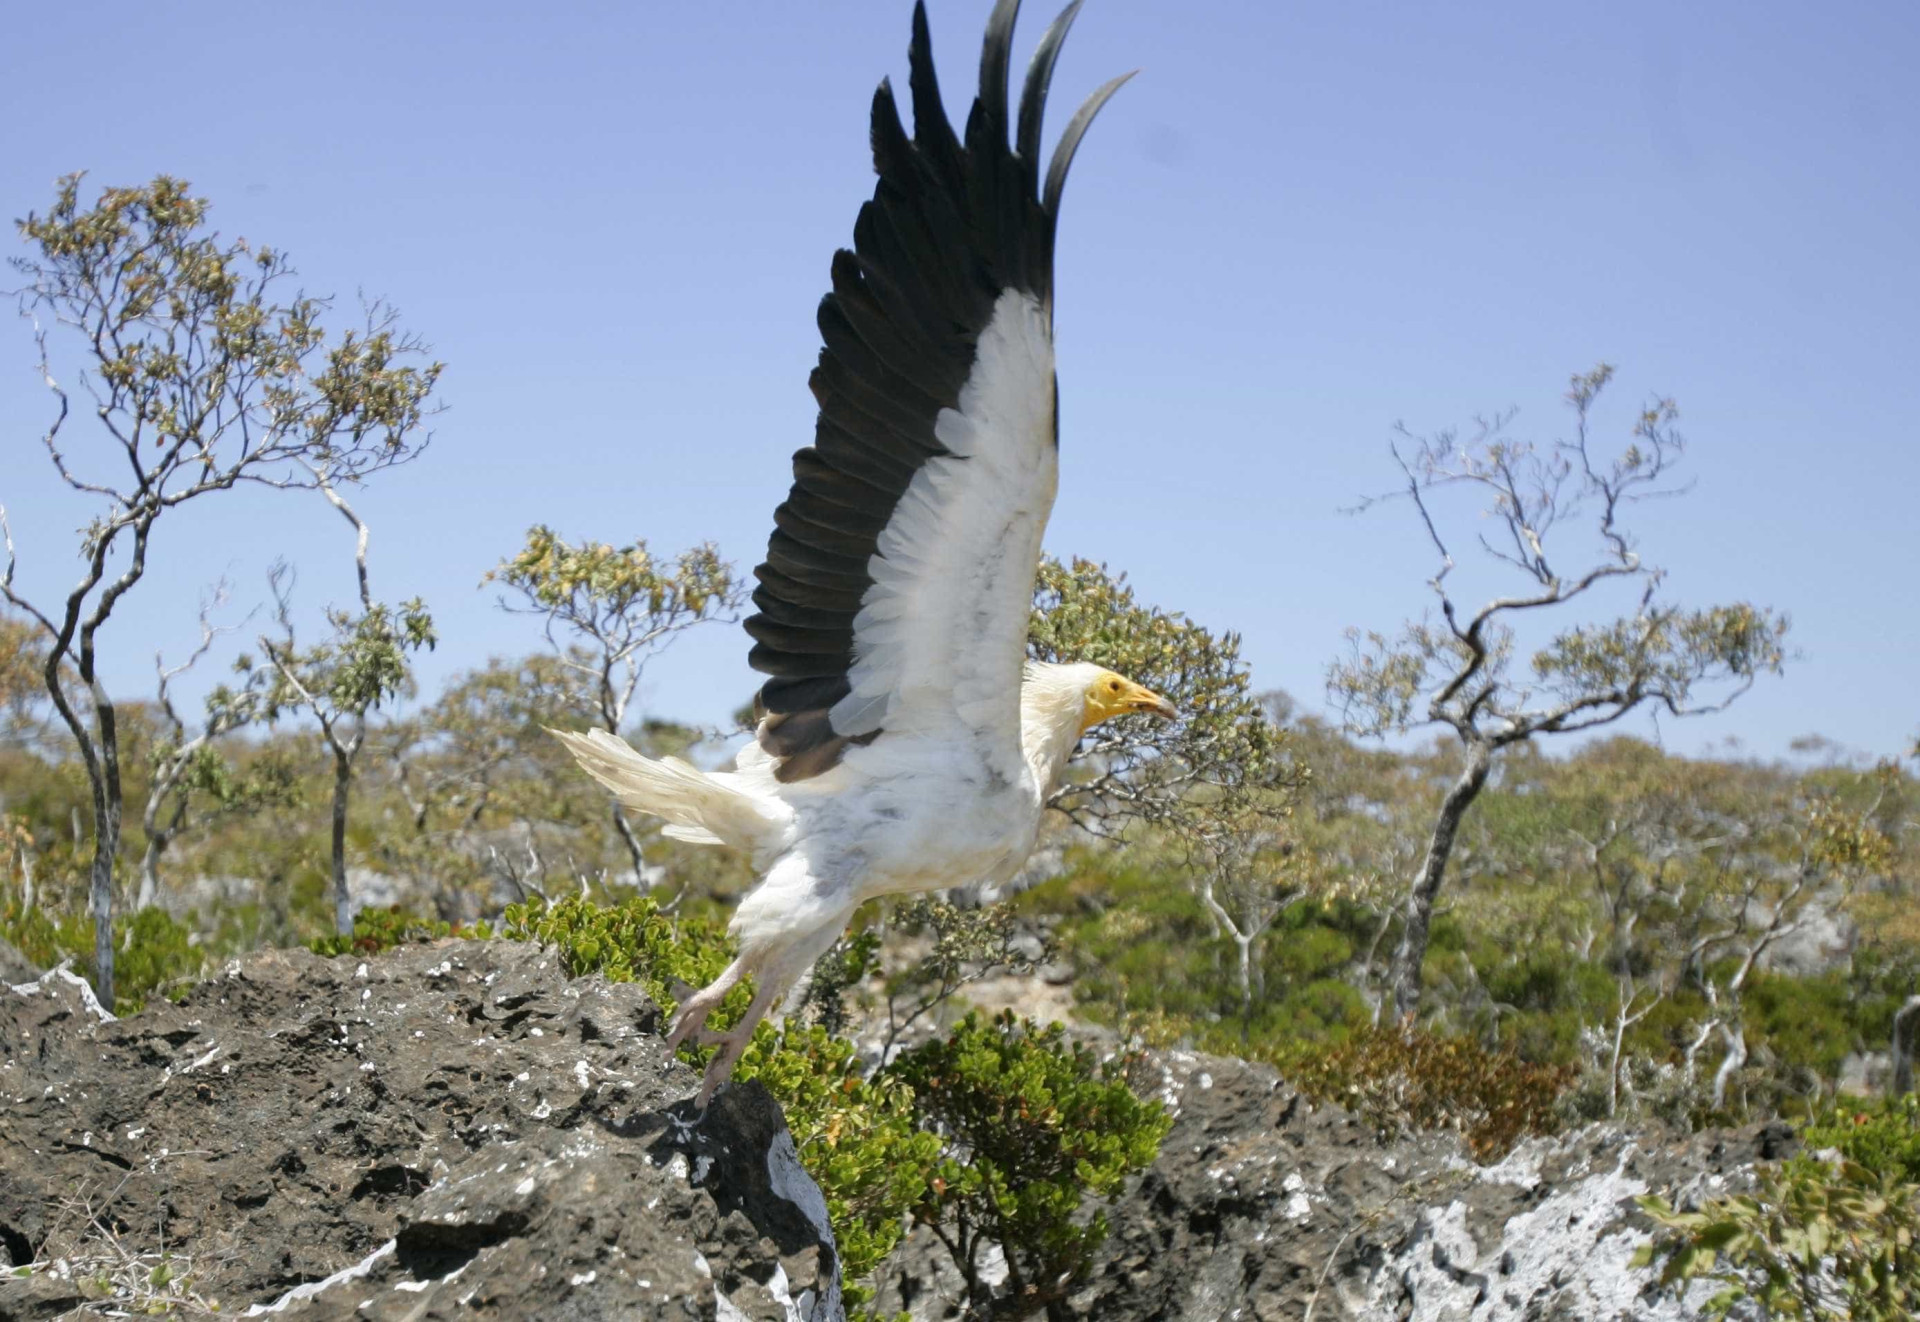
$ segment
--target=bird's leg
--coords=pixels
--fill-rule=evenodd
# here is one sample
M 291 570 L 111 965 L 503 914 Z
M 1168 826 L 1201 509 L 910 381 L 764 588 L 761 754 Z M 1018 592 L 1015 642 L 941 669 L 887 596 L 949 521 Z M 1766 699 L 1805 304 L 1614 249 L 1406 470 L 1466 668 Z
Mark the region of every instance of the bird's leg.
M 853 908 L 850 903 L 819 904 L 817 898 L 810 913 L 804 903 L 771 914 L 750 911 L 747 902 L 736 916 L 735 929 L 741 938 L 741 955 L 714 983 L 688 1000 L 668 1039 L 675 1047 L 694 1032 L 743 976 L 752 975 L 756 993 L 743 1019 L 732 1028 L 721 1033 L 700 1028 L 699 1041 L 721 1048 L 707 1070 L 697 1100 L 703 1110 L 720 1084 L 726 1080 L 751 1041 L 756 1026 L 830 946 L 844 928 Z M 767 891 L 763 888 L 748 899 L 766 899 Z M 799 879 L 809 881 L 802 865 Z M 779 875 L 777 868 L 769 884 Z
M 759 988 L 746 1014 L 734 1028 L 723 1032 L 703 1030 L 700 1035 L 701 1043 L 720 1046 L 720 1052 L 708 1065 L 696 1102 L 701 1111 L 705 1109 L 718 1087 L 729 1078 L 735 1066 L 751 1041 L 755 1028 L 768 1012 L 781 989 L 769 979 L 766 986 Z
M 734 961 L 710 984 L 688 998 L 680 1008 L 667 1035 L 666 1046 L 670 1053 L 696 1032 L 702 1045 L 711 1045 L 710 1035 L 704 1028 L 706 1020 L 748 971 L 745 959 L 739 958 Z

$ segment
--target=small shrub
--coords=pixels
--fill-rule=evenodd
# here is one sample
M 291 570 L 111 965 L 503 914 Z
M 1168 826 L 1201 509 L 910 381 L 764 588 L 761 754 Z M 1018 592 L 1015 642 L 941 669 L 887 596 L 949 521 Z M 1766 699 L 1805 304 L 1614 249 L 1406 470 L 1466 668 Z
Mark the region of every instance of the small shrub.
M 363 909 L 355 915 L 353 935 L 330 934 L 309 940 L 308 946 L 314 953 L 328 957 L 377 954 L 404 944 L 424 943 L 451 936 L 484 939 L 493 934 L 485 922 L 467 926 L 456 926 L 440 920 L 420 917 L 397 905 L 382 909 Z
M 1081 1217 L 1084 1200 L 1113 1198 L 1127 1175 L 1151 1164 L 1172 1121 L 1161 1105 L 1137 1098 L 1124 1081 L 1124 1060 L 1098 1061 L 1090 1048 L 1066 1042 L 1059 1024 L 1042 1029 L 1007 1012 L 987 1021 L 969 1013 L 948 1036 L 906 1053 L 884 1073 L 910 1085 L 920 1123 L 942 1139 L 941 1159 L 914 1212 L 948 1248 L 977 1299 L 982 1292 L 980 1252 L 987 1241 L 999 1244 L 1005 1255 L 1014 1306 L 1022 1316 L 1063 1300 L 1088 1269 L 1109 1228 L 1103 1211 Z
M 207 955 L 196 943 L 193 932 L 162 909 L 147 908 L 122 919 L 117 926 L 121 933 L 120 946 L 116 961 L 116 1014 L 136 1013 L 155 995 L 178 994 L 203 975 Z
M 1299 1091 L 1314 1099 L 1337 1102 L 1389 1131 L 1448 1129 L 1459 1132 L 1477 1161 L 1496 1161 L 1524 1136 L 1556 1132 L 1559 1124 L 1556 1101 L 1578 1073 L 1574 1066 L 1529 1063 L 1506 1051 L 1491 1051 L 1473 1040 L 1383 1027 L 1361 1031 L 1345 1042 L 1326 1047 L 1309 1046 L 1274 1054 L 1272 1061 Z
M 577 977 L 597 973 L 612 981 L 638 981 L 652 1000 L 670 1015 L 678 1004 L 678 988 L 704 986 L 718 976 L 732 958 L 732 948 L 722 927 L 700 919 L 673 920 L 649 897 L 642 896 L 604 907 L 577 895 L 549 904 L 536 901 L 506 907 L 500 936 L 552 946 L 561 956 L 568 975 Z M 710 1023 L 721 1030 L 740 1020 L 751 1000 L 750 982 L 744 982 L 726 998 Z
M 207 959 L 190 929 L 162 909 L 149 908 L 121 917 L 114 926 L 118 937 L 114 1014 L 125 1016 L 139 1012 L 153 996 L 173 993 L 200 977 Z M 31 964 L 47 969 L 67 961 L 77 976 L 93 981 L 93 921 L 89 915 L 72 913 L 50 914 L 40 909 L 11 904 L 0 912 L 0 936 L 14 945 Z
M 1703 1277 L 1723 1286 L 1705 1306 L 1704 1316 L 1724 1319 L 1739 1305 L 1757 1306 L 1764 1317 L 1808 1320 L 1845 1317 L 1855 1322 L 1908 1322 L 1920 1307 L 1920 1261 L 1915 1247 L 1920 1231 L 1920 1187 L 1895 1170 L 1875 1171 L 1857 1162 L 1800 1157 L 1763 1171 L 1755 1194 L 1712 1199 L 1695 1212 L 1681 1212 L 1661 1197 L 1641 1197 L 1637 1203 L 1663 1230 L 1635 1256 L 1637 1265 L 1661 1264 L 1663 1283 L 1672 1288 Z
M 1801 1138 L 1808 1149 L 1835 1149 L 1846 1160 L 1856 1163 L 1877 1174 L 1889 1175 L 1920 1185 L 1920 1097 L 1910 1094 L 1902 1097 L 1878 1100 L 1833 1108 L 1806 1125 Z
M 8 940 L 34 967 L 46 969 L 67 961 L 90 972 L 93 946 L 91 918 L 71 914 L 51 914 L 39 907 L 28 907 L 11 900 L 0 911 L 0 939 Z

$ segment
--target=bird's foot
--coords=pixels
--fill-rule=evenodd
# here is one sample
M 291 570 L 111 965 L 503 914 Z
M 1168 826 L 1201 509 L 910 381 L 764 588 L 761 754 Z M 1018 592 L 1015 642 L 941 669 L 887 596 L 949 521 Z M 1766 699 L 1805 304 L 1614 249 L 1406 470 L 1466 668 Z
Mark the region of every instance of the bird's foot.
M 751 1041 L 756 1021 L 748 1020 L 730 1031 L 700 1030 L 699 1039 L 702 1045 L 717 1045 L 722 1049 L 708 1065 L 696 1101 L 698 1108 L 704 1111 L 717 1089 L 728 1080 L 735 1066 Z
M 722 988 L 719 995 L 709 995 L 714 989 L 710 988 L 687 999 L 673 1021 L 666 1038 L 666 1046 L 670 1053 L 690 1039 L 701 1045 L 712 1045 L 716 1033 L 706 1027 L 706 1021 L 724 997 L 726 989 Z

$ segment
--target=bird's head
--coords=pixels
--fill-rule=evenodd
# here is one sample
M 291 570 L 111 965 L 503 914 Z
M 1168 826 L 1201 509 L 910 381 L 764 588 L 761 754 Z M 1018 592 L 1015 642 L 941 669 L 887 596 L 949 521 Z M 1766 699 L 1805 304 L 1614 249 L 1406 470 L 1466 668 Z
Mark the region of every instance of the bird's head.
M 1103 668 L 1089 667 L 1091 676 L 1084 690 L 1084 709 L 1081 728 L 1082 733 L 1100 723 L 1121 715 L 1144 713 L 1170 719 L 1178 717 L 1178 710 L 1169 700 L 1114 672 Z

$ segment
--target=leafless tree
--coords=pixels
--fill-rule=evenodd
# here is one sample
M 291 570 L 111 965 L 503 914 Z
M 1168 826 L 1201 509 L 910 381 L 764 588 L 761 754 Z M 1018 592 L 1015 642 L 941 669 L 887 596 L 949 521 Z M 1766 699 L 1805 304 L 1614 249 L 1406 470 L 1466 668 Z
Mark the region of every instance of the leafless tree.
M 1250 1030 L 1255 996 L 1265 992 L 1259 952 L 1273 923 L 1294 905 L 1307 898 L 1310 890 L 1288 873 L 1292 847 L 1272 817 L 1250 814 L 1216 818 L 1198 818 L 1182 836 L 1187 855 L 1187 872 L 1217 935 L 1232 942 L 1236 953 L 1236 983 L 1240 995 L 1243 1032 Z
M 1462 765 L 1438 808 L 1425 851 L 1401 908 L 1401 933 L 1389 974 L 1396 1015 L 1405 1020 L 1416 1014 L 1431 921 L 1462 819 L 1483 790 L 1500 751 L 1540 736 L 1578 733 L 1611 724 L 1644 707 L 1678 717 L 1720 710 L 1784 661 L 1785 618 L 1745 603 L 1688 611 L 1657 599 L 1665 571 L 1645 562 L 1621 519 L 1634 503 L 1679 494 L 1670 477 L 1683 449 L 1672 400 L 1654 399 L 1639 412 L 1626 447 L 1608 462 L 1599 455 L 1591 434 L 1592 408 L 1613 374 L 1606 365 L 1572 379 L 1573 438 L 1543 448 L 1508 437 L 1512 412 L 1481 421 L 1465 440 L 1452 431 L 1422 440 L 1401 429 L 1391 451 L 1403 477 L 1401 488 L 1377 500 L 1403 499 L 1416 515 L 1439 562 L 1429 583 L 1442 618 L 1408 623 L 1397 637 L 1353 632 L 1351 655 L 1329 668 L 1328 691 L 1350 731 L 1369 736 L 1434 724 L 1454 732 L 1462 751 Z M 1489 528 L 1476 542 L 1494 570 L 1519 580 L 1521 587 L 1472 610 L 1461 606 L 1449 577 L 1457 565 L 1439 516 L 1439 497 L 1457 490 L 1478 496 Z M 1632 612 L 1609 621 L 1562 627 L 1532 655 L 1525 674 L 1515 673 L 1516 628 L 1549 626 L 1611 584 L 1630 586 L 1636 598 Z M 1584 516 L 1596 536 L 1597 554 L 1563 562 L 1555 530 Z
M 200 640 L 185 660 L 169 668 L 156 652 L 156 711 L 166 730 L 153 751 L 150 782 L 142 814 L 142 828 L 145 840 L 135 911 L 155 905 L 160 893 L 159 861 L 171 843 L 194 824 L 195 798 L 211 798 L 216 808 L 236 805 L 242 797 L 229 769 L 216 753 L 215 741 L 249 723 L 253 714 L 250 705 L 223 688 L 217 689 L 198 732 L 190 733 L 177 709 L 172 690 L 173 682 L 193 669 L 211 650 L 219 636 L 233 629 L 213 624 L 212 615 L 228 601 L 228 587 L 223 581 L 199 611 Z

